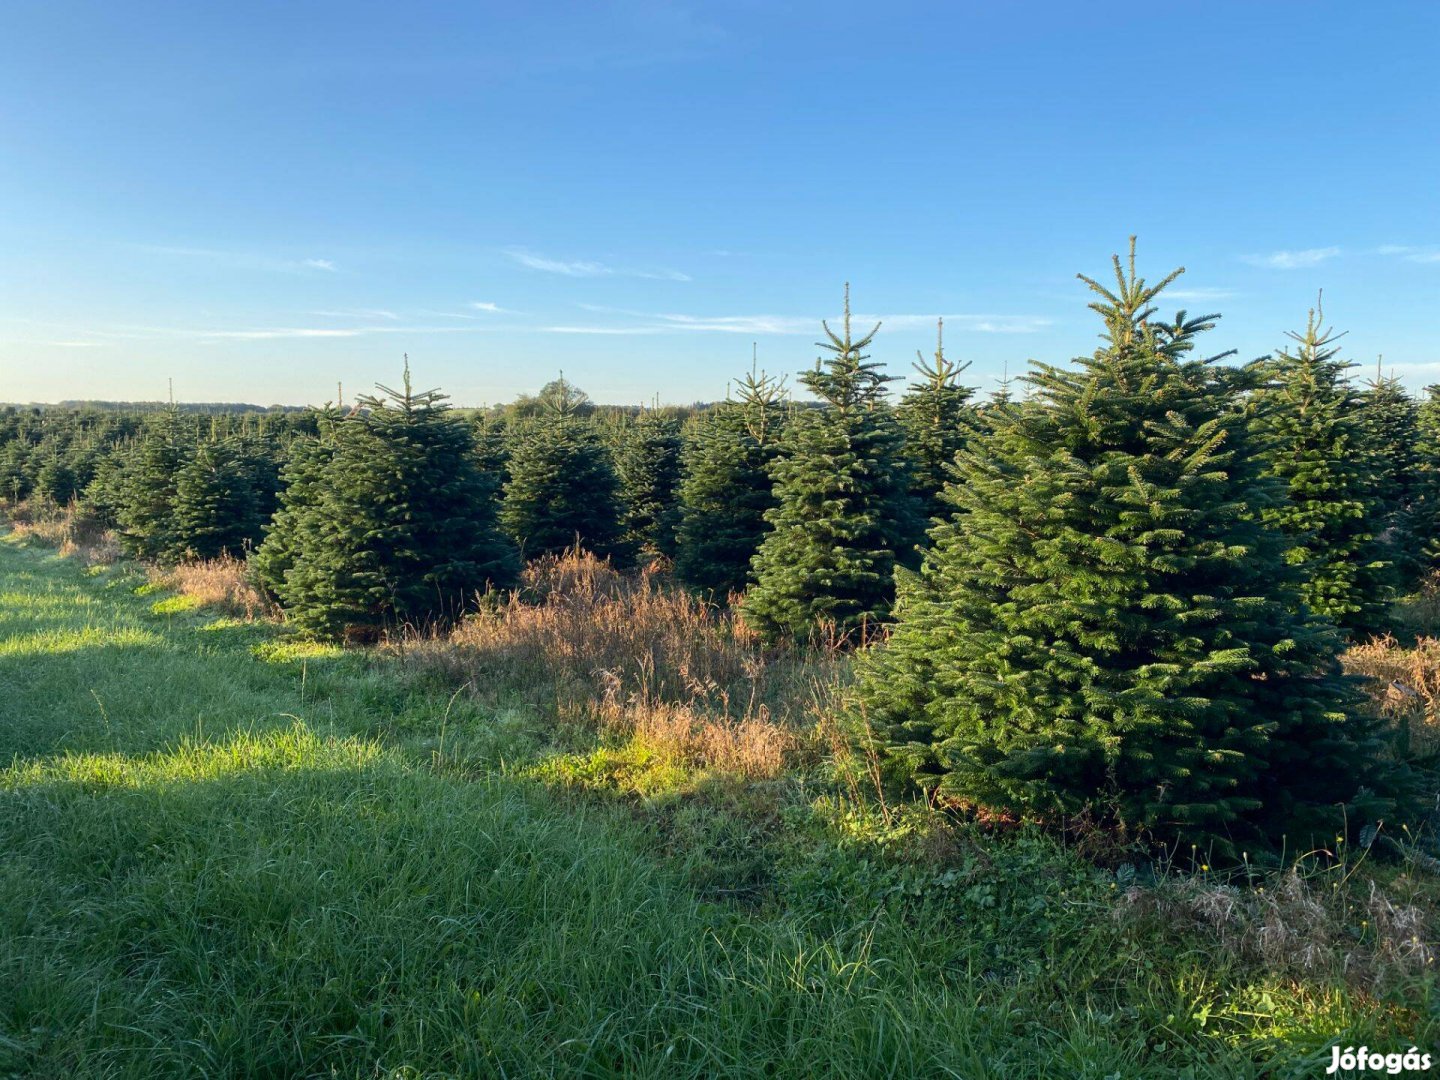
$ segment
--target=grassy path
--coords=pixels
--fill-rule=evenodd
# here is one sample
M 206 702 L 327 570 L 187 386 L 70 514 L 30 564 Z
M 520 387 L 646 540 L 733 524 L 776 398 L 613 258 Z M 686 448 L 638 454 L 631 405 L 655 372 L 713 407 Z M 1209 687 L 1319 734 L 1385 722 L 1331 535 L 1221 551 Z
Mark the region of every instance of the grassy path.
M 1173 956 L 1146 972 L 1133 943 L 1104 928 L 1089 937 L 1035 906 L 1036 881 L 1012 883 L 1030 914 L 1008 931 L 1034 958 L 1005 976 L 979 963 L 996 923 L 968 925 L 951 910 L 918 909 L 896 923 L 840 899 L 825 919 L 797 910 L 751 914 L 700 902 L 672 867 L 649 852 L 642 828 L 616 808 L 548 797 L 544 788 L 486 767 L 531 746 L 534 736 L 355 656 L 284 644 L 272 628 L 216 620 L 159 595 L 136 595 L 142 580 L 119 568 L 88 575 L 75 565 L 0 541 L 0 1076 L 79 1077 L 520 1076 L 1175 1076 L 1221 1076 L 1318 1074 L 1329 1060 L 1325 1037 L 1361 1021 L 1341 993 L 1315 992 L 1305 1014 L 1259 1042 L 1206 1030 L 1196 1011 L 1216 993 L 1202 961 Z M 467 761 L 464 772 L 432 767 L 445 728 Z M 1009 912 L 1003 884 L 983 910 Z

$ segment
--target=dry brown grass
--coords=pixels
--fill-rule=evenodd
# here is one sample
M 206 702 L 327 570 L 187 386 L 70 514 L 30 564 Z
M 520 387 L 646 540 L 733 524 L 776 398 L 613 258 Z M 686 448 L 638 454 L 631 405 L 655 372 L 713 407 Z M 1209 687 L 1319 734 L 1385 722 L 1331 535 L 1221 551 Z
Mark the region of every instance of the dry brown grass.
M 1359 985 L 1373 985 L 1391 977 L 1433 971 L 1440 953 L 1433 910 L 1420 903 L 1397 900 L 1371 879 L 1366 889 L 1352 887 L 1344 864 L 1306 874 L 1299 865 L 1268 876 L 1254 888 L 1184 876 L 1152 887 L 1133 887 L 1124 892 L 1117 917 L 1156 919 L 1170 926 L 1192 925 L 1212 933 L 1228 954 L 1287 979 L 1331 972 Z
M 677 761 L 752 776 L 774 776 L 809 742 L 816 712 L 824 708 L 839 679 L 839 660 L 798 650 L 768 648 L 726 609 L 699 600 L 671 583 L 663 570 L 651 567 L 628 575 L 582 551 L 533 561 L 525 570 L 520 589 L 506 599 L 492 598 L 446 637 L 411 636 L 390 646 L 412 663 L 441 672 L 451 681 L 497 703 L 521 698 L 564 722 L 582 723 L 612 735 L 634 738 Z
M 88 566 L 112 564 L 120 558 L 120 549 L 113 535 L 90 516 L 81 512 L 74 506 L 59 507 L 41 500 L 30 500 L 9 508 L 7 514 L 12 534 L 23 542 L 56 549 L 60 555 L 78 559 Z
M 1425 757 L 1440 750 L 1440 638 L 1420 637 L 1413 646 L 1407 647 L 1388 635 L 1353 647 L 1342 656 L 1346 671 L 1370 677 L 1367 691 L 1376 709 L 1395 724 L 1400 752 Z
M 147 569 L 151 582 L 173 589 L 181 595 L 190 598 L 199 606 L 214 608 L 235 616 L 250 619 L 278 616 L 278 612 L 251 580 L 245 562 L 227 555 L 217 559 L 162 568 L 152 566 Z

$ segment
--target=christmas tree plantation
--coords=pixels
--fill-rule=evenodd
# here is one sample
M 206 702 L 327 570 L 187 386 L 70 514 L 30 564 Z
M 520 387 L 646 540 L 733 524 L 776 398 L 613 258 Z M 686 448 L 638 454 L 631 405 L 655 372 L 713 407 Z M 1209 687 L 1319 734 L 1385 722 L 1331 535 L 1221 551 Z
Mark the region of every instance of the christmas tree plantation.
M 1117 257 L 1113 291 L 1088 280 L 1105 326 L 1102 348 L 1066 368 L 1036 365 L 1029 400 L 992 413 L 990 433 L 962 452 L 947 497 L 955 512 L 936 529 L 920 574 L 903 575 L 893 636 L 862 659 L 860 686 L 864 715 L 894 766 L 939 795 L 993 811 L 1049 819 L 1085 813 L 1134 834 L 1234 851 L 1327 835 L 1344 820 L 1370 821 L 1385 805 L 1365 789 L 1379 784 L 1372 725 L 1355 717 L 1356 694 L 1338 669 L 1336 630 L 1295 602 L 1296 570 L 1287 560 L 1288 539 L 1254 512 L 1285 497 L 1261 472 L 1241 401 L 1250 373 L 1188 356 L 1210 318 L 1157 321 L 1152 303 L 1175 274 L 1152 286 L 1134 275 L 1133 243 L 1128 271 Z

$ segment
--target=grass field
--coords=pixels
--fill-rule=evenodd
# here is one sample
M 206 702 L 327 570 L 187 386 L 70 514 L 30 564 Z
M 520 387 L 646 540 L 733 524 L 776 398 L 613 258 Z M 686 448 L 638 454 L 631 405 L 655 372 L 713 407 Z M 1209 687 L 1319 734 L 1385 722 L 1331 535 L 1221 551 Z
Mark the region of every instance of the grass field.
M 0 556 L 0 1077 L 724 1076 L 1193 1077 L 1322 1075 L 1335 1042 L 1399 1051 L 1440 1034 L 1430 923 L 1435 880 L 1402 864 L 1371 870 L 1346 861 L 1273 874 L 1264 893 L 1197 874 L 1151 879 L 1145 866 L 1097 866 L 1048 838 L 951 822 L 918 806 L 883 806 L 848 789 L 834 761 L 797 753 L 783 771 L 670 756 L 654 768 L 639 726 L 587 725 L 519 692 L 464 688 L 443 664 L 297 644 L 271 623 L 228 618 L 160 589 L 125 564 L 94 567 L 5 541 Z M 797 745 L 818 741 L 795 721 Z

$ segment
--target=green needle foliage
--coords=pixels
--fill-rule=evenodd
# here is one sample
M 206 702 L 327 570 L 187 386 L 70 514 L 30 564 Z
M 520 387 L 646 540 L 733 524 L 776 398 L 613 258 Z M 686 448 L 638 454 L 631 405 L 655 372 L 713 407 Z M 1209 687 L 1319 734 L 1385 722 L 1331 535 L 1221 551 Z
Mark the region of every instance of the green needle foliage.
M 800 378 L 804 386 L 821 399 L 824 407 L 800 413 L 791 423 L 774 469 L 776 506 L 765 514 L 771 526 L 753 561 L 755 584 L 743 603 L 746 622 L 768 639 L 805 639 L 825 622 L 839 639 L 857 639 L 888 618 L 894 594 L 894 569 L 913 549 L 922 527 L 902 459 L 903 434 L 885 398 L 887 378 L 864 352 L 879 327 L 857 341 L 851 335 L 848 285 L 842 336 L 824 326 L 828 341 L 818 344 L 831 354 Z
M 753 370 L 738 382 L 735 397 L 698 417 L 684 451 L 676 570 L 679 578 L 691 587 L 721 599 L 744 590 L 750 582 L 750 564 L 769 527 L 764 515 L 775 505 L 771 475 L 786 420 L 784 382 Z
M 1425 387 L 1425 397 L 1417 404 L 1414 490 L 1409 515 L 1409 526 L 1414 539 L 1417 562 L 1417 573 L 1425 573 L 1440 565 L 1440 384 Z
M 865 715 L 897 769 L 943 797 L 994 811 L 1056 820 L 1065 815 L 1090 815 L 1130 833 L 1233 851 L 1333 831 L 1347 809 L 1351 823 L 1371 820 L 1383 807 L 1363 791 L 1377 770 L 1371 725 L 1348 716 L 1356 694 L 1338 669 L 1338 634 L 1296 603 L 1285 536 L 1264 526 L 1251 509 L 1276 500 L 1275 483 L 1261 478 L 1242 406 L 1247 373 L 1187 356 L 1213 317 L 1156 321 L 1153 301 L 1180 270 L 1152 286 L 1135 275 L 1133 241 L 1128 271 L 1116 256 L 1114 289 L 1082 277 L 1099 298 L 1090 305 L 1106 322 L 1102 348 L 1070 367 L 1035 366 L 1028 400 L 991 413 L 992 432 L 961 454 L 947 498 L 958 512 L 931 532 L 935 542 L 919 574 L 903 575 L 894 634 L 861 660 L 860 687 Z
M 327 406 L 318 410 L 318 432 L 316 436 L 297 440 L 289 446 L 287 462 L 282 471 L 280 504 L 262 544 L 251 557 L 250 566 L 258 581 L 273 595 L 278 597 L 300 550 L 317 550 L 323 543 L 324 521 L 322 505 L 327 484 L 327 472 L 335 450 L 335 429 L 342 416 L 337 409 Z
M 234 440 L 226 439 L 201 445 L 176 476 L 174 510 L 174 554 L 187 558 L 210 559 L 228 554 L 241 558 L 249 547 L 259 542 L 264 522 L 252 464 Z
M 402 623 L 425 625 L 453 621 L 487 586 L 508 586 L 518 575 L 516 552 L 497 530 L 492 485 L 478 469 L 469 427 L 448 414 L 444 395 L 435 390 L 413 392 L 407 362 L 402 391 L 379 386 L 381 396 L 362 397 L 355 412 L 334 425 L 330 446 L 303 452 L 291 467 L 282 509 L 260 555 L 261 572 L 297 626 L 320 637 L 365 636 Z
M 68 505 L 77 495 L 83 485 L 70 459 L 55 446 L 42 446 L 37 454 L 37 463 L 35 471 L 35 492 L 59 507 Z
M 626 553 L 620 538 L 618 482 L 609 451 L 592 421 L 587 418 L 588 401 L 561 380 L 548 386 L 542 395 L 543 415 L 520 426 L 511 445 L 508 478 L 500 518 L 508 534 L 520 545 L 526 558 L 560 553 L 578 544 L 601 557 L 623 557 Z
M 1312 309 L 1304 332 L 1290 334 L 1297 348 L 1283 350 L 1264 367 L 1268 383 L 1255 398 L 1256 425 L 1268 474 L 1285 484 L 1289 498 L 1261 511 L 1264 521 L 1295 539 L 1287 558 L 1305 570 L 1299 597 L 1313 610 L 1355 633 L 1371 632 L 1379 627 L 1391 596 L 1391 575 L 1376 533 L 1379 508 L 1376 456 L 1367 452 L 1368 435 L 1359 397 L 1346 374 L 1352 365 L 1339 359 L 1338 335 L 1322 327 L 1322 314 Z
M 615 466 L 620 493 L 622 545 L 631 552 L 673 557 L 675 553 L 675 533 L 678 514 L 678 492 L 681 476 L 681 437 L 679 423 L 673 418 L 646 411 L 622 430 L 615 456 Z
M 959 384 L 958 377 L 970 364 L 957 364 L 945 357 L 943 345 L 943 323 L 941 319 L 937 329 L 937 348 L 929 362 L 922 357 L 914 367 L 919 377 L 900 404 L 897 415 L 905 437 L 905 455 L 910 467 L 913 493 L 920 502 L 926 519 L 944 517 L 950 509 L 940 497 L 950 478 L 955 458 L 974 429 L 970 402 L 974 389 Z
M 1365 434 L 1366 455 L 1371 463 L 1377 504 L 1373 516 L 1384 550 L 1385 558 L 1392 563 L 1397 579 L 1404 584 L 1412 584 L 1423 572 L 1425 561 L 1422 542 L 1417 535 L 1412 511 L 1419 495 L 1419 405 L 1404 389 L 1396 378 L 1377 372 L 1376 378 L 1368 383 L 1360 396 L 1361 413 Z
M 174 514 L 178 478 L 182 468 L 194 453 L 193 445 L 186 440 L 178 415 L 172 407 L 151 424 L 123 464 L 118 486 L 118 502 L 115 510 L 116 534 L 123 549 L 130 555 L 161 560 L 176 557 L 181 546 L 175 527 Z

